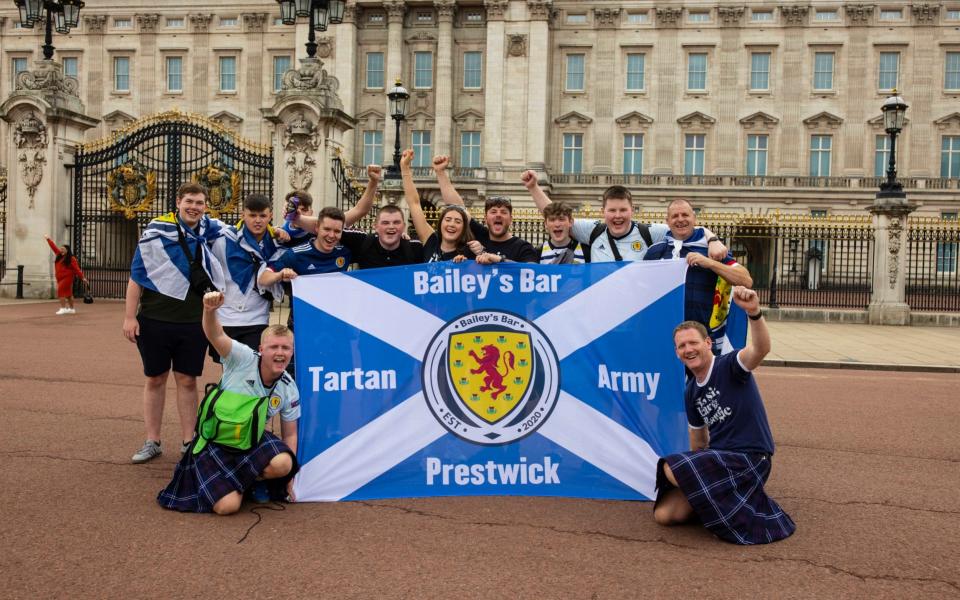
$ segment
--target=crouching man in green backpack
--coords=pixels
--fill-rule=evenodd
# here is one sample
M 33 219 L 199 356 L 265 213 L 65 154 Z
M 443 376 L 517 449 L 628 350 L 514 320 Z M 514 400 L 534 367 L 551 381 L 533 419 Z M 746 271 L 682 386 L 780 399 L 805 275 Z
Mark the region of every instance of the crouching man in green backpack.
M 172 480 L 158 496 L 158 502 L 165 508 L 189 512 L 214 512 L 223 516 L 239 511 L 245 490 L 256 486 L 261 490 L 265 486 L 271 498 L 281 498 L 292 493 L 293 477 L 299 468 L 295 457 L 297 445 L 297 421 L 300 416 L 299 395 L 296 385 L 285 370 L 293 355 L 293 333 L 284 325 L 271 325 L 262 333 L 259 353 L 227 336 L 217 317 L 217 309 L 225 302 L 222 292 L 212 292 L 204 295 L 202 325 L 206 338 L 223 359 L 224 372 L 218 386 L 210 391 L 199 405 L 195 439 L 176 467 Z M 279 412 L 281 419 L 281 439 L 265 429 L 266 422 Z

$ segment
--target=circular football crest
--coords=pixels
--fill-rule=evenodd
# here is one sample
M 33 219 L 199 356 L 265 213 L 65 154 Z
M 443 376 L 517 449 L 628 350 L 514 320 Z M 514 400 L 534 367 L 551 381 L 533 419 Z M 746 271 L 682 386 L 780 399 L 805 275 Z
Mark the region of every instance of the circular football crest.
M 484 310 L 464 314 L 448 322 L 433 338 L 424 357 L 422 371 L 423 393 L 431 412 L 448 431 L 465 440 L 481 445 L 501 445 L 515 441 L 533 433 L 547 420 L 557 401 L 560 387 L 559 362 L 550 341 L 536 325 L 517 314 L 496 310 Z

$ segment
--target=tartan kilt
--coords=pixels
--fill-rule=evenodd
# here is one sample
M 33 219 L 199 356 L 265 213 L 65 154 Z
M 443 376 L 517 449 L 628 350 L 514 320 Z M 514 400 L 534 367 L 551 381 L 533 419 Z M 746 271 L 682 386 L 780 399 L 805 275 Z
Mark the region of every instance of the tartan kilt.
M 709 449 L 671 455 L 665 458 L 684 494 L 702 523 L 712 532 L 725 541 L 743 545 L 769 543 L 789 537 L 796 529 L 795 523 L 764 490 L 763 486 L 771 471 L 770 455 Z
M 164 508 L 186 512 L 212 512 L 215 503 L 231 492 L 243 492 L 249 489 L 274 457 L 285 452 L 290 454 L 293 459 L 293 467 L 290 473 L 282 478 L 267 480 L 272 498 L 278 499 L 286 496 L 285 486 L 299 469 L 295 455 L 290 448 L 271 432 L 265 431 L 258 446 L 248 451 L 236 451 L 211 442 L 197 455 L 192 454 L 192 448 L 186 452 L 176 466 L 171 482 L 158 494 L 157 501 Z

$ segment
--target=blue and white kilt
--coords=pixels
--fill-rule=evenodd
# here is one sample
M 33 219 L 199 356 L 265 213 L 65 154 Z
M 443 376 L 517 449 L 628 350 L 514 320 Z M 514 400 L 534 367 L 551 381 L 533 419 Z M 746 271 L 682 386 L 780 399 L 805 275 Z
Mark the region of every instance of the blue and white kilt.
M 214 503 L 233 491 L 242 493 L 253 485 L 256 480 L 274 457 L 286 452 L 293 458 L 293 467 L 290 473 L 282 478 L 267 480 L 272 499 L 284 498 L 287 482 L 295 475 L 299 468 L 294 452 L 276 436 L 266 430 L 258 446 L 248 451 L 237 451 L 210 442 L 199 454 L 194 455 L 191 447 L 177 465 L 171 482 L 158 494 L 157 502 L 165 508 L 187 512 L 212 512 Z
M 771 543 L 788 537 L 796 530 L 796 525 L 777 503 L 766 494 L 763 487 L 771 471 L 770 455 L 708 449 L 671 455 L 664 459 L 672 471 L 682 491 L 703 524 L 712 532 L 725 541 L 743 545 Z

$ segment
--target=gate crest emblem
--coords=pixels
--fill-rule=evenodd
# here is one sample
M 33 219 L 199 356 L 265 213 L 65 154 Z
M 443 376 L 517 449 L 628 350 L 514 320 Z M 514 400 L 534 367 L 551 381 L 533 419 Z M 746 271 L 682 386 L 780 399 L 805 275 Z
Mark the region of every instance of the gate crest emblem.
M 525 396 L 530 384 L 532 369 L 532 353 L 529 333 L 498 331 L 475 331 L 468 333 L 459 333 L 451 335 L 449 344 L 448 363 L 450 381 L 463 404 L 474 414 L 489 423 L 495 423 L 508 415 Z
M 240 203 L 240 199 L 242 192 L 242 174 L 238 171 L 231 169 L 218 159 L 193 175 L 192 180 L 206 187 L 208 191 L 207 210 L 213 218 L 220 218 L 221 213 L 229 213 L 236 212 Z
M 129 160 L 107 174 L 107 183 L 111 211 L 122 212 L 127 220 L 133 220 L 138 213 L 148 211 L 151 207 L 156 197 L 156 172 L 148 170 L 142 164 L 135 160 Z

